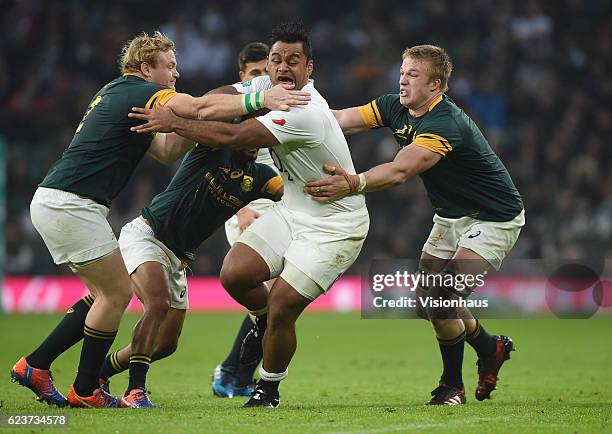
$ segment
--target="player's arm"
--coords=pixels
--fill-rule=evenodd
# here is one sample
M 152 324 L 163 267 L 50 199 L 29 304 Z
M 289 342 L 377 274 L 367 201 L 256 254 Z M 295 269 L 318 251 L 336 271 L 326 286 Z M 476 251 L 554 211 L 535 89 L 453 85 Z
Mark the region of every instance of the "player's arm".
M 324 170 L 333 176 L 309 182 L 304 186 L 304 191 L 312 196 L 314 200 L 323 202 L 328 201 L 338 200 L 350 194 L 381 190 L 402 184 L 414 176 L 431 168 L 442 158 L 440 154 L 413 143 L 399 151 L 393 161 L 376 166 L 361 174 L 357 175 L 347 174 L 345 170 L 338 166 L 325 165 Z
M 357 106 L 344 109 L 340 110 L 332 110 L 332 112 L 339 124 L 342 130 L 345 135 L 349 135 L 364 131 L 370 129 L 362 117 Z
M 400 150 L 393 161 L 376 166 L 363 173 L 365 174 L 365 188 L 361 191 L 366 192 L 381 190 L 402 184 L 414 176 L 427 170 L 434 166 L 443 156 L 430 150 L 414 144 L 412 144 Z
M 229 124 L 224 122 L 195 120 L 177 116 L 171 108 L 166 106 L 160 106 L 156 110 L 133 108 L 133 112 L 128 115 L 129 117 L 143 120 L 147 123 L 130 128 L 131 130 L 140 133 L 163 132 L 175 132 L 180 135 L 203 145 L 215 148 L 234 149 L 248 149 L 275 146 L 279 144 L 275 136 L 261 123 L 253 118 L 238 124 Z
M 287 111 L 292 106 L 307 105 L 311 97 L 308 92 L 286 89 L 280 84 L 267 90 L 246 94 L 232 94 L 215 93 L 197 97 L 182 93 L 178 93 L 167 102 L 164 106 L 171 107 L 178 116 L 195 119 L 224 120 L 248 114 L 262 108 Z
M 154 138 L 147 152 L 151 156 L 163 164 L 171 164 L 183 156 L 184 154 L 195 146 L 195 142 L 184 138 L 175 133 L 157 133 Z

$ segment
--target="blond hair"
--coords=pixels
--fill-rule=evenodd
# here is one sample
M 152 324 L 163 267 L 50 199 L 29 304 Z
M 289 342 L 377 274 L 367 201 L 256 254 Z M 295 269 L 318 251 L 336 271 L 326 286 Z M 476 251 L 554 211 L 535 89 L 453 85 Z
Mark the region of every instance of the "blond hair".
M 428 68 L 429 77 L 431 81 L 439 79 L 441 83 L 441 88 L 442 92 L 446 92 L 448 89 L 448 83 L 453 67 L 450 57 L 443 48 L 432 45 L 420 45 L 405 49 L 402 58 L 410 57 L 416 60 L 424 60 L 428 62 Z
M 119 60 L 119 65 L 122 74 L 133 72 L 141 72 L 141 63 L 148 63 L 154 67 L 158 53 L 171 50 L 175 52 L 175 45 L 173 41 L 159 31 L 155 31 L 151 37 L 144 31 L 138 36 L 127 42 L 122 49 Z

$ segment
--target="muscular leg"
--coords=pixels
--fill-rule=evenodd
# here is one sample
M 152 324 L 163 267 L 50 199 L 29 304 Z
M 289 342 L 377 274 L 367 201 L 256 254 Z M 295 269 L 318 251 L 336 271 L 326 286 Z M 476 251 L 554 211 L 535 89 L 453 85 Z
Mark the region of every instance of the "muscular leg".
M 117 249 L 109 255 L 95 262 L 85 265 L 74 265 L 74 271 L 96 297 L 86 317 L 84 329 L 84 339 L 77 376 L 74 383 L 74 389 L 79 396 L 91 396 L 98 387 L 98 377 L 102 363 L 115 338 L 121 318 L 131 298 L 131 282 L 119 250 Z
M 272 373 L 281 373 L 286 370 L 295 352 L 297 344 L 295 329 L 295 323 L 298 317 L 311 301 L 300 294 L 282 278 L 278 278 L 270 292 L 268 302 L 268 322 L 263 341 L 264 356 L 262 365 L 265 371 Z
M 170 308 L 170 288 L 167 273 L 163 265 L 157 262 L 150 261 L 142 264 L 132 273 L 132 279 L 137 294 L 144 304 L 144 311 L 143 315 L 136 325 L 133 331 L 129 364 L 130 374 L 129 383 L 126 393 L 128 393 L 133 389 L 145 389 L 146 376 L 151 360 L 159 329 L 166 317 Z
M 186 314 L 186 310 L 170 308 L 164 320 L 160 326 L 155 341 L 155 345 L 151 355 L 151 361 L 153 362 L 172 355 L 176 350 Z M 101 372 L 100 377 L 106 380 L 118 373 L 125 371 L 129 365 L 130 357 L 132 353 L 131 343 L 110 355 L 106 358 Z

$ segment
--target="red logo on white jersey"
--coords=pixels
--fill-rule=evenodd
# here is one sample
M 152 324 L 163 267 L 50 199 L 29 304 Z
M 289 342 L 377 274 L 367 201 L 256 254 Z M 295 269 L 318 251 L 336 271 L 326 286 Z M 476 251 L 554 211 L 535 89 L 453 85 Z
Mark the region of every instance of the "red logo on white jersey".
M 272 122 L 276 124 L 281 126 L 285 125 L 286 121 L 285 119 L 272 119 Z

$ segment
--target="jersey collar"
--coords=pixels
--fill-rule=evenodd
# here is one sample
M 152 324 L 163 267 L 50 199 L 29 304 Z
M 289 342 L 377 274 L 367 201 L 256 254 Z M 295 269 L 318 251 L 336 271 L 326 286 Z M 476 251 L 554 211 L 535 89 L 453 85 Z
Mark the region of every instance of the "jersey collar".
M 434 107 L 438 104 L 443 100 L 444 94 L 442 94 L 432 102 L 428 109 L 428 112 L 432 111 Z

